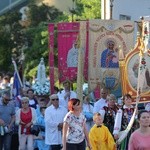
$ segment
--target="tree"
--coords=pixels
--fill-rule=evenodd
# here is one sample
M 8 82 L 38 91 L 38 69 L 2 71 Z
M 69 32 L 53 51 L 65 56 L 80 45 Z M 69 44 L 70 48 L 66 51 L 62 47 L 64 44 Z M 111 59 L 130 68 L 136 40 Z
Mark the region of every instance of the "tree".
M 101 11 L 101 0 L 77 0 L 75 1 L 76 3 L 76 7 L 74 13 L 73 11 L 74 15 L 74 18 L 77 20 L 81 20 L 96 19 L 100 19 L 101 17 L 100 13 Z
M 29 10 L 29 19 L 30 23 L 28 26 L 24 26 L 20 25 L 21 15 L 18 10 L 11 11 L 0 17 L 0 71 L 6 71 L 4 72 L 13 71 L 13 66 L 11 62 L 11 57 L 14 57 L 18 65 L 18 66 L 22 64 L 25 76 L 35 76 L 36 72 L 36 68 L 39 63 L 41 57 L 43 57 L 45 61 L 45 65 L 48 66 L 48 55 L 49 51 L 48 44 L 48 31 L 47 29 L 48 23 L 66 22 L 71 20 L 72 15 L 68 16 L 68 15 L 63 13 L 54 7 L 52 6 L 48 6 L 44 4 L 36 5 L 36 0 L 30 0 L 30 3 L 28 4 Z M 100 18 L 100 0 L 74 0 L 76 3 L 76 7 L 73 13 L 75 19 L 80 20 L 84 20 Z M 54 52 L 55 54 L 55 64 L 57 67 L 57 40 L 55 40 Z M 25 60 L 23 60 L 22 55 L 24 52 Z M 58 33 L 55 31 L 55 35 Z

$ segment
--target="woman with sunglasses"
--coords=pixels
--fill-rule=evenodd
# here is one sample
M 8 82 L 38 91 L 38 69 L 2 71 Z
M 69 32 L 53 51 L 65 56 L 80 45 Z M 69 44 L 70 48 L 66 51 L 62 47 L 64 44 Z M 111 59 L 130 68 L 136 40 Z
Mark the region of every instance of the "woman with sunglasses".
M 65 117 L 64 119 L 63 132 L 63 150 L 85 150 L 86 146 L 86 145 L 85 138 L 87 142 L 87 146 L 91 149 L 90 143 L 89 142 L 88 133 L 86 127 L 86 121 L 85 117 L 81 112 L 81 104 L 79 99 L 73 98 L 68 101 L 68 107 L 69 111 Z
M 19 133 L 19 150 L 26 150 L 26 147 L 29 150 L 33 150 L 33 136 L 30 132 L 31 126 L 36 123 L 36 112 L 34 108 L 30 107 L 29 106 L 29 98 L 27 97 L 22 97 L 21 102 L 22 108 L 19 109 L 16 113 L 16 124 L 19 125 L 19 130 L 18 135 Z

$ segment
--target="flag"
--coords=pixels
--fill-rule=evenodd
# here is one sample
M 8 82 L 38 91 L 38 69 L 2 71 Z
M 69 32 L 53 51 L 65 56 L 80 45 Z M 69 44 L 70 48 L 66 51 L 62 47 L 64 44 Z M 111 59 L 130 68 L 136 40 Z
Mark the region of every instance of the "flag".
M 20 92 L 21 84 L 20 84 L 17 72 L 15 70 L 14 76 L 13 89 L 13 91 L 12 91 L 14 99 L 20 94 Z

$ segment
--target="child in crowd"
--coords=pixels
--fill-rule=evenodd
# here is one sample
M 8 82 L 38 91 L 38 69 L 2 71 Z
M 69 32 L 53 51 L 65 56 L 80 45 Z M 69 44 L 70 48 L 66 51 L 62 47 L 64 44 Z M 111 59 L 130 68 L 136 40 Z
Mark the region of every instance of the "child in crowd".
M 38 136 L 36 137 L 35 138 L 35 143 L 34 143 L 38 149 L 39 150 L 50 150 L 50 146 L 46 144 L 45 143 L 45 132 L 44 131 L 40 131 Z M 40 107 L 40 110 L 41 114 L 37 119 L 37 125 L 42 126 L 42 129 L 44 127 L 45 129 L 45 125 L 44 116 L 46 107 Z
M 90 143 L 92 147 L 92 150 L 115 150 L 116 148 L 114 140 L 110 132 L 107 127 L 103 125 L 103 121 L 102 117 L 100 113 L 95 113 L 93 117 L 93 120 L 95 124 L 91 129 L 89 133 L 89 137 Z

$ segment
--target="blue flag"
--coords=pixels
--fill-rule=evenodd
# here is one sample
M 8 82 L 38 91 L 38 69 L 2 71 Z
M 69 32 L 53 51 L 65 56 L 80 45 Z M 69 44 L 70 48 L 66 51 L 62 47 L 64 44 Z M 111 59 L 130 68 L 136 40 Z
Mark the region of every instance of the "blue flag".
M 13 90 L 13 94 L 14 100 L 20 93 L 20 91 L 21 87 L 17 73 L 16 71 L 14 74 Z

